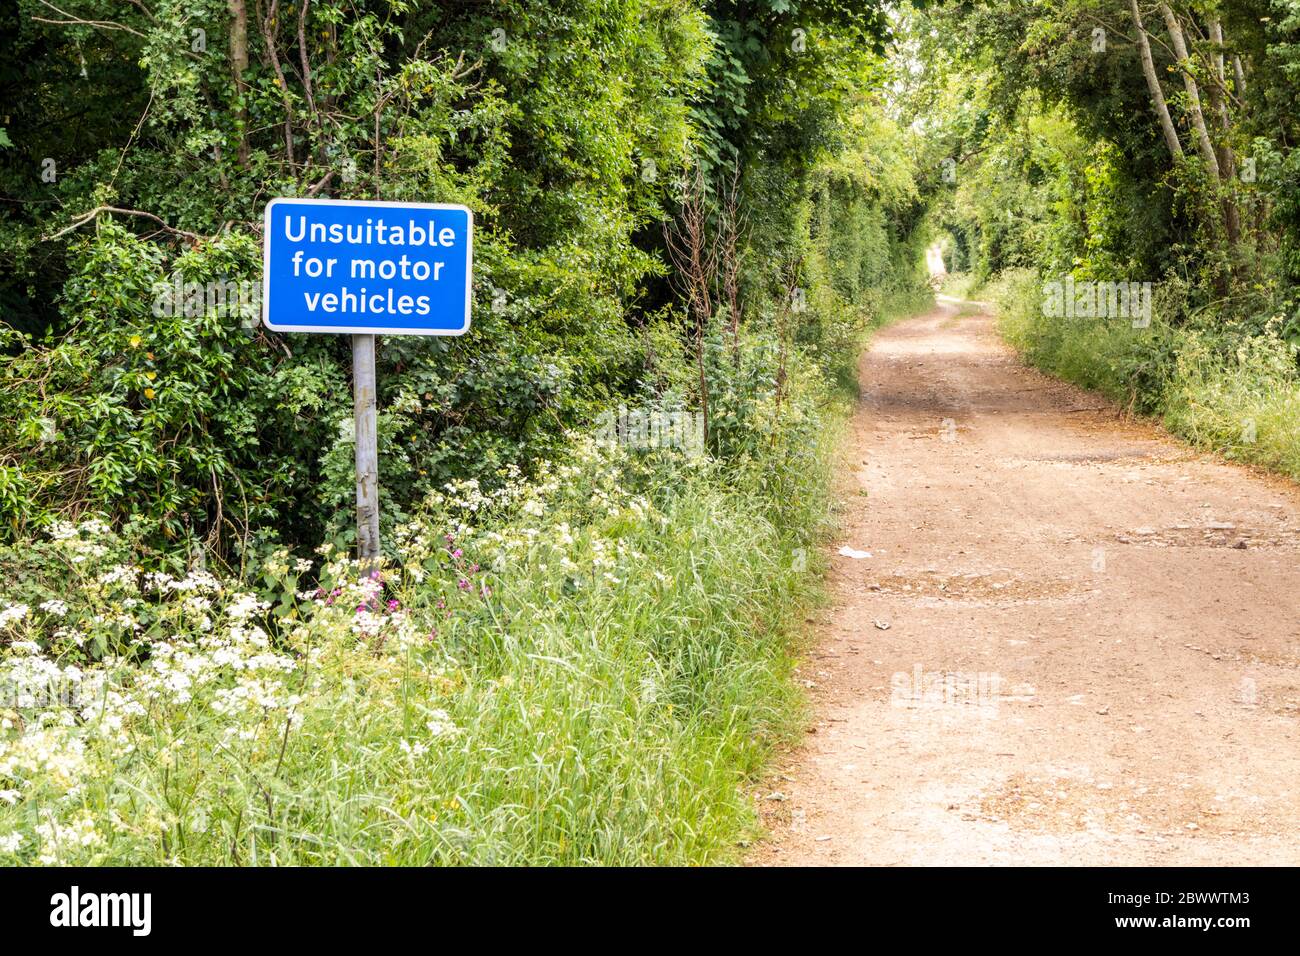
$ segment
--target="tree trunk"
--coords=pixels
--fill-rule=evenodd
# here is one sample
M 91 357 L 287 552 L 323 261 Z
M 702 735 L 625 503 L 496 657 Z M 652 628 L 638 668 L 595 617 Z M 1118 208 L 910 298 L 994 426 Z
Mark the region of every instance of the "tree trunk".
M 1143 24 L 1137 0 L 1130 0 L 1130 10 L 1137 32 L 1137 39 L 1143 71 L 1166 143 L 1175 161 L 1183 159 L 1184 153 L 1176 128 L 1173 123 L 1154 63 L 1148 36 Z
M 285 115 L 283 129 L 287 162 L 291 168 L 295 165 L 293 138 L 293 103 L 286 77 L 283 71 L 279 57 L 276 32 L 278 26 L 279 0 L 272 1 L 261 24 L 261 29 L 267 56 L 276 76 L 276 84 L 280 93 Z
M 1189 111 L 1196 136 L 1197 147 L 1210 180 L 1217 187 L 1222 179 L 1216 152 L 1210 137 L 1203 113 L 1198 85 L 1190 69 L 1190 59 L 1181 23 L 1167 3 L 1161 3 L 1160 7 L 1166 23 L 1175 55 L 1178 60 L 1189 102 Z
M 237 95 L 243 98 L 246 88 L 243 76 L 249 65 L 248 50 L 248 20 L 246 0 L 228 0 L 228 5 L 231 16 L 230 39 L 230 51 L 231 67 Z M 241 124 L 238 152 L 238 161 L 242 167 L 247 167 L 249 159 L 249 151 L 246 109 L 242 105 L 238 113 Z
M 1216 17 L 1208 23 L 1210 39 L 1215 46 L 1212 62 L 1216 81 L 1209 86 L 1211 105 L 1218 117 L 1221 128 L 1221 138 L 1218 153 L 1218 160 L 1222 174 L 1231 189 L 1237 175 L 1235 154 L 1229 141 L 1232 125 L 1227 96 L 1227 78 L 1224 51 L 1224 37 L 1221 23 Z M 1241 227 L 1240 213 L 1233 197 L 1226 193 L 1223 200 L 1225 224 L 1230 247 L 1235 247 L 1240 239 Z
M 1226 132 L 1230 129 L 1229 113 L 1225 91 L 1227 90 L 1227 81 L 1224 50 L 1224 36 L 1221 23 L 1218 19 L 1211 19 L 1208 26 L 1210 39 L 1215 48 L 1211 58 L 1217 84 L 1211 88 L 1211 102 L 1219 117 L 1222 128 Z

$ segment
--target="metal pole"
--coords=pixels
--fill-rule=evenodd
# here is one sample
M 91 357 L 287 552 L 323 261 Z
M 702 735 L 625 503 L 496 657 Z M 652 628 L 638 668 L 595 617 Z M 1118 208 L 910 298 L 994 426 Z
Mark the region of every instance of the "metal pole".
M 357 524 L 357 558 L 366 566 L 380 557 L 376 390 L 375 351 L 375 335 L 357 333 L 353 338 L 354 420 L 355 424 Z

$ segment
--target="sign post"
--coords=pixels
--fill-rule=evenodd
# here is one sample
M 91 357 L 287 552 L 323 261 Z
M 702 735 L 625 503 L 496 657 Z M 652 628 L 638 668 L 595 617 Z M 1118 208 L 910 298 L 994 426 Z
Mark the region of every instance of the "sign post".
M 377 427 L 376 335 L 461 335 L 469 330 L 472 293 L 472 211 L 460 205 L 341 200 L 279 198 L 268 203 L 264 213 L 263 322 L 270 331 L 352 335 L 356 466 L 357 558 L 367 565 L 380 558 Z
M 375 363 L 376 338 L 371 334 L 354 334 L 352 338 L 353 355 L 354 412 L 357 521 L 357 557 L 365 565 L 371 565 L 381 554 L 379 526 L 377 424 L 376 372 Z

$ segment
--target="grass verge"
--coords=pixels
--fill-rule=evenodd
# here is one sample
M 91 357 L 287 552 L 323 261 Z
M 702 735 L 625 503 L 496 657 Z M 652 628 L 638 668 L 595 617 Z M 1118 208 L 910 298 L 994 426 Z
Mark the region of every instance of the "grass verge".
M 774 748 L 794 742 L 802 725 L 802 699 L 791 678 L 793 639 L 817 590 L 819 537 L 827 519 L 830 462 L 847 396 L 813 384 L 822 373 L 803 367 L 792 374 L 784 407 L 756 404 L 748 426 L 753 446 L 726 466 L 676 447 L 641 451 L 574 437 L 571 457 L 526 481 L 512 474 L 491 492 L 472 482 L 450 486 L 399 532 L 400 561 L 373 572 L 323 549 L 311 560 L 278 551 L 251 580 L 226 580 L 198 568 L 141 568 L 132 545 L 99 520 L 56 526 L 49 537 L 0 552 L 0 689 L 0 864 L 179 865 L 705 864 L 732 862 L 757 825 L 749 788 Z
M 1297 371 L 1296 347 L 1279 336 L 1271 325 L 1248 333 L 1239 327 L 1201 322 L 1195 325 L 1173 325 L 1169 316 L 1180 314 L 1177 290 L 1166 287 L 1157 291 L 1149 327 L 1136 328 L 1127 320 L 1049 318 L 1043 315 L 1040 281 L 1031 272 L 1004 276 L 996 293 L 1001 334 L 1027 362 L 1071 382 L 1101 392 L 1132 410 L 1158 416 L 1170 431 L 1198 447 L 1215 451 L 1230 459 L 1260 466 L 1300 480 L 1300 375 Z

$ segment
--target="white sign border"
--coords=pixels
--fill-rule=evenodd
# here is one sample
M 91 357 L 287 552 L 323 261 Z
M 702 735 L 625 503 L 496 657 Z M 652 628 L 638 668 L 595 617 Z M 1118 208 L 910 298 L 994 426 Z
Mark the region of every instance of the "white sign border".
M 461 336 L 470 330 L 472 303 L 472 273 L 474 218 L 473 211 L 463 204 L 426 203 L 377 200 L 344 200 L 315 198 L 277 197 L 267 201 L 263 215 L 263 252 L 262 323 L 268 330 L 283 334 L 298 332 L 304 333 L 437 336 Z M 458 210 L 466 213 L 468 225 L 466 240 L 466 267 L 464 325 L 459 329 L 420 329 L 404 328 L 388 329 L 369 326 L 309 326 L 301 325 L 277 326 L 270 321 L 270 284 L 271 210 L 278 203 L 326 205 L 379 206 L 441 210 Z

